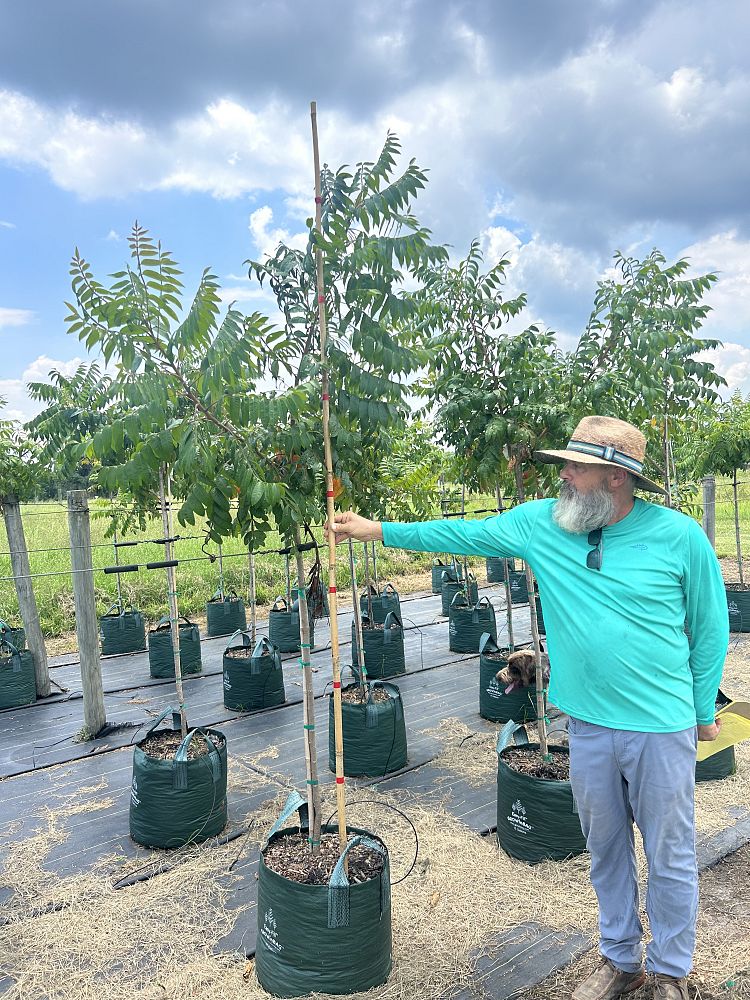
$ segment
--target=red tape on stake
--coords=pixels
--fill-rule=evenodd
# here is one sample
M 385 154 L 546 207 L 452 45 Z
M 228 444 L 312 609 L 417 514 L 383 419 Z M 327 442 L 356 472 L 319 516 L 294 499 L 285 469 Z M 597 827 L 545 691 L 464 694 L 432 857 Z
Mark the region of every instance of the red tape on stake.
M 333 688 L 335 689 L 339 689 L 343 686 L 341 681 L 334 681 L 333 684 Z
M 344 784 L 345 782 L 345 778 L 343 777 L 336 777 L 336 783 L 339 784 Z
M 322 204 L 323 202 L 323 200 L 321 196 L 316 196 L 315 199 L 314 198 L 316 204 Z
M 325 401 L 331 400 L 330 399 L 330 395 L 328 394 L 323 394 L 322 396 L 322 400 Z
M 326 298 L 322 295 L 319 295 L 318 298 L 318 303 L 320 304 L 324 303 L 325 299 Z
M 327 491 L 326 492 L 326 497 L 334 497 L 335 499 L 335 494 L 333 490 L 329 490 Z
M 334 586 L 328 588 L 328 592 L 331 594 L 333 594 L 337 593 L 337 588 Z

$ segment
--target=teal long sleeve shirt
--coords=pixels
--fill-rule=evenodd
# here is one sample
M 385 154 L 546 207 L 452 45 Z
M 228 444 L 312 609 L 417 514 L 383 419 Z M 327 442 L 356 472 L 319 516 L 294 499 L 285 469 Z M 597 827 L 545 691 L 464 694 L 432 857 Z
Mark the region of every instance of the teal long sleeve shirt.
M 530 565 L 538 581 L 546 627 L 551 669 L 550 702 L 573 717 L 609 728 L 646 732 L 672 732 L 714 722 L 716 697 L 728 644 L 728 613 L 723 579 L 716 556 L 700 526 L 685 514 L 636 498 L 633 509 L 620 521 L 602 529 L 602 570 L 590 570 L 585 563 L 590 547 L 586 536 L 563 531 L 552 518 L 554 499 L 526 502 L 500 515 L 475 522 L 446 520 L 412 524 L 383 523 L 383 542 L 390 547 L 457 554 L 522 558 Z

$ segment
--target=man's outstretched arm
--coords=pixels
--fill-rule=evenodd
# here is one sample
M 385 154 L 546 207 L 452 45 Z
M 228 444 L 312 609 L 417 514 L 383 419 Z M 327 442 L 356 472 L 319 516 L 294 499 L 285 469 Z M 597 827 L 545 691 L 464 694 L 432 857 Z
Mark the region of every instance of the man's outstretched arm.
M 458 555 L 476 555 L 525 558 L 528 540 L 540 510 L 538 503 L 532 502 L 517 507 L 501 515 L 477 521 L 440 520 L 417 523 L 398 523 L 373 521 L 350 511 L 335 515 L 333 524 L 337 542 L 382 540 L 386 546 L 429 552 L 445 552 Z

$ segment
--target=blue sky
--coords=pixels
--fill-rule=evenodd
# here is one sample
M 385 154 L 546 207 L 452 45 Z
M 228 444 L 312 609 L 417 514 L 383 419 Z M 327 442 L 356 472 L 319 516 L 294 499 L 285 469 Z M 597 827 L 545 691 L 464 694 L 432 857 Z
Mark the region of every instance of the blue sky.
M 318 100 L 323 158 L 334 164 L 375 156 L 389 127 L 401 137 L 405 154 L 429 169 L 430 185 L 415 207 L 436 238 L 463 253 L 472 237 L 480 233 L 488 262 L 510 252 L 509 295 L 524 290 L 530 299 L 524 322 L 538 321 L 558 331 L 562 345 L 572 346 L 589 313 L 597 279 L 607 272 L 615 248 L 642 255 L 656 245 L 670 257 L 689 255 L 697 273 L 713 268 L 721 271 L 705 333 L 725 341 L 713 360 L 731 384 L 750 392 L 750 55 L 750 6 L 740 0 L 587 0 L 461 0 L 326 0 L 313 6 L 297 0 L 215 0 L 211 5 L 172 0 L 38 0 L 33 4 L 0 3 L 0 395 L 8 397 L 8 414 L 25 418 L 35 411 L 23 388 L 53 367 L 71 369 L 86 353 L 64 328 L 70 254 L 77 245 L 101 276 L 122 266 L 127 253 L 125 238 L 135 219 L 159 237 L 185 267 L 188 290 L 207 264 L 219 275 L 227 295 L 246 309 L 270 311 L 273 305 L 247 281 L 242 261 L 271 249 L 279 239 L 299 239 L 312 208 L 309 100 Z

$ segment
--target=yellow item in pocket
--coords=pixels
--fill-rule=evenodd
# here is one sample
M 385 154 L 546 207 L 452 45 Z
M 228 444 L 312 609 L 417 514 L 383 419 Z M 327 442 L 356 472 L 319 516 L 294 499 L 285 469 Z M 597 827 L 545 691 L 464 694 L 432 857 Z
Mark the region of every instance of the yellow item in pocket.
M 750 738 L 750 703 L 737 701 L 729 703 L 717 712 L 716 718 L 721 720 L 721 728 L 717 737 L 714 741 L 698 741 L 697 761 L 702 761 L 725 749 L 742 741 Z

